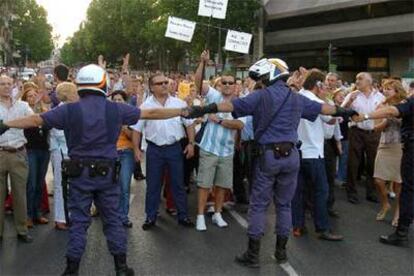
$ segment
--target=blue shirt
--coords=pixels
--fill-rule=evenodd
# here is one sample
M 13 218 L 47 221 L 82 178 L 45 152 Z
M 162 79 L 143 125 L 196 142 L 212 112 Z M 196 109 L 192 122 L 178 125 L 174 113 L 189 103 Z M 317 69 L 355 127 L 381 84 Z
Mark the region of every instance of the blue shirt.
M 222 126 L 214 122 L 208 121 L 205 128 L 201 142 L 199 143 L 199 147 L 203 150 L 207 152 L 211 153 L 220 157 L 226 157 L 234 154 L 235 140 L 236 130 L 229 129 Z M 206 104 L 216 103 L 220 103 L 223 101 L 223 97 L 221 93 L 214 88 L 210 87 L 208 92 L 205 97 L 206 97 Z M 233 116 L 229 113 L 216 113 L 217 117 L 220 119 L 232 120 Z
M 253 120 L 253 117 L 251 116 L 246 116 L 245 119 L 246 121 L 243 128 L 241 132 L 241 140 L 244 141 L 249 141 L 254 140 Z
M 106 105 L 106 98 L 98 95 L 88 95 L 80 98 L 79 102 L 83 115 L 83 122 L 78 122 L 83 125 L 82 141 L 71 146 L 68 140 L 68 153 L 71 158 L 93 158 L 116 159 L 118 155 L 116 147 L 116 143 L 108 143 L 108 137 L 105 107 Z M 47 112 L 40 115 L 42 118 L 46 127 L 54 128 L 62 130 L 76 128 L 78 125 L 67 125 L 67 119 L 68 105 L 65 104 L 57 107 Z M 117 103 L 121 125 L 118 126 L 119 132 L 122 125 L 131 125 L 136 123 L 140 115 L 140 109 L 126 104 Z M 96 147 L 84 147 L 93 143 Z
M 234 99 L 232 102 L 234 109 L 233 116 L 237 118 L 249 115 L 253 115 L 253 127 L 255 139 L 259 144 L 266 144 L 282 142 L 289 142 L 296 143 L 298 139 L 297 129 L 300 119 L 302 118 L 314 121 L 321 111 L 322 105 L 303 96 L 292 92 L 284 82 L 280 80 L 268 87 L 257 91 L 243 98 Z M 279 109 L 278 114 L 272 119 L 274 112 Z M 257 137 L 260 132 L 264 134 L 257 141 Z M 283 106 L 281 106 L 286 97 L 289 97 Z

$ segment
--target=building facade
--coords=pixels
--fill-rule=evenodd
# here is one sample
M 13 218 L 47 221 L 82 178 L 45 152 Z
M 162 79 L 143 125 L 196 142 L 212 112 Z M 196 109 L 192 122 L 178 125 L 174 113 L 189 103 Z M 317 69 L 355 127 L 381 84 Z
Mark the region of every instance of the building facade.
M 291 68 L 295 69 L 300 66 L 321 68 L 327 71 L 337 71 L 346 79 L 352 80 L 356 72 L 368 71 L 378 76 L 387 76 L 414 77 L 414 56 L 413 52 L 414 28 L 414 1 L 410 0 L 403 1 L 397 0 L 269 0 L 264 2 L 265 19 L 264 28 L 264 43 L 263 50 L 266 56 L 278 56 L 287 60 Z

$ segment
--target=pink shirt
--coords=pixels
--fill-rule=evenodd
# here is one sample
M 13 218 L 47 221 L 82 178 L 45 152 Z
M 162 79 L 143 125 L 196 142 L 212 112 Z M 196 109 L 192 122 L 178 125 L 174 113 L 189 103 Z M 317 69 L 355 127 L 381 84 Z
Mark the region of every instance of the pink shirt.
M 378 91 L 372 91 L 367 98 L 363 92 L 358 91 L 353 93 L 357 93 L 357 95 L 350 107 L 356 111 L 363 114 L 368 114 L 376 110 L 378 105 L 384 102 L 385 98 L 383 94 Z M 374 120 L 367 120 L 358 123 L 350 122 L 350 126 L 355 126 L 355 125 L 359 128 L 366 130 L 374 130 Z M 343 106 L 347 104 L 351 97 L 352 93 L 350 93 L 346 97 L 344 101 Z

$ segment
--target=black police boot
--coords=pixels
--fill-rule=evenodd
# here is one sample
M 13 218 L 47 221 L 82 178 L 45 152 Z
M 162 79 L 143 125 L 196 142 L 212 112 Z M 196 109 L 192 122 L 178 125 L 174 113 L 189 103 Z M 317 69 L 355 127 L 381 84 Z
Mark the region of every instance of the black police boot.
M 277 235 L 276 248 L 274 256 L 278 262 L 283 262 L 287 261 L 286 246 L 288 239 L 288 237 L 287 236 L 283 236 Z
M 62 275 L 63 276 L 77 276 L 79 272 L 79 268 L 80 260 L 78 259 L 74 259 L 67 257 L 67 265 L 65 270 Z
M 408 242 L 408 227 L 399 225 L 395 232 L 389 235 L 384 235 L 380 236 L 379 240 L 380 242 L 388 245 L 401 246 L 406 246 Z
M 260 243 L 260 239 L 257 239 L 249 238 L 247 251 L 242 254 L 243 255 L 236 256 L 235 261 L 240 265 L 252 268 L 259 268 L 259 263 Z
M 133 269 L 128 267 L 126 263 L 126 254 L 122 254 L 118 255 L 114 255 L 114 259 L 115 265 L 116 276 L 132 276 L 134 275 L 134 271 Z

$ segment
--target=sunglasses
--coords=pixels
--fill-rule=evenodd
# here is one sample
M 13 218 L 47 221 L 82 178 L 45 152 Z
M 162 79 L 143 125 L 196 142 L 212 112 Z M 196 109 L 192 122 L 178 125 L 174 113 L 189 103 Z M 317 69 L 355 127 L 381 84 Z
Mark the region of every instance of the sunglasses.
M 169 81 L 165 81 L 161 82 L 156 82 L 152 84 L 154 85 L 158 85 L 156 86 L 161 85 L 159 86 L 164 85 L 168 85 L 169 83 Z
M 223 81 L 221 81 L 221 84 L 224 85 L 234 85 L 234 82 L 230 81 L 229 82 Z

